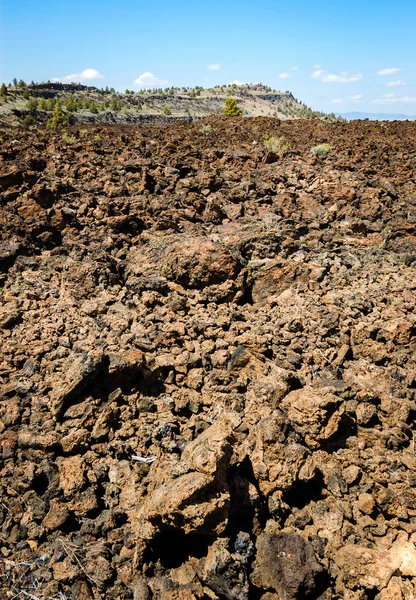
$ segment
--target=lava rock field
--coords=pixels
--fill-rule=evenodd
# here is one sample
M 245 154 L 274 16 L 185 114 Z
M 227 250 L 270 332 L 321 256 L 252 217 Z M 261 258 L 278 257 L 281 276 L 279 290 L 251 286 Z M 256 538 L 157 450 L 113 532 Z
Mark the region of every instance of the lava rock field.
M 0 339 L 0 598 L 96 600 L 295 600 L 413 600 L 416 596 L 416 123 L 337 122 L 211 117 L 203 121 L 168 125 L 72 127 L 64 131 L 2 127 L 0 155 Z M 264 148 L 265 135 L 285 140 L 280 153 Z M 315 156 L 310 149 L 325 142 L 332 147 L 326 156 Z

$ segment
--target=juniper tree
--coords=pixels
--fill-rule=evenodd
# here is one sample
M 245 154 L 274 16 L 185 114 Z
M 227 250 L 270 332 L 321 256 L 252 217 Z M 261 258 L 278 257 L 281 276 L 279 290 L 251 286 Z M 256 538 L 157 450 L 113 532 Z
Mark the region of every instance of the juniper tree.
M 37 98 L 32 98 L 28 100 L 27 105 L 28 110 L 32 113 L 36 113 L 39 105 Z
M 51 118 L 47 121 L 47 127 L 53 129 L 58 129 L 69 125 L 69 120 L 67 115 L 63 111 L 60 102 L 57 102 Z
M 230 116 L 241 116 L 243 111 L 242 111 L 241 107 L 239 107 L 235 98 L 231 97 L 227 98 L 224 106 L 222 112 L 223 115 Z

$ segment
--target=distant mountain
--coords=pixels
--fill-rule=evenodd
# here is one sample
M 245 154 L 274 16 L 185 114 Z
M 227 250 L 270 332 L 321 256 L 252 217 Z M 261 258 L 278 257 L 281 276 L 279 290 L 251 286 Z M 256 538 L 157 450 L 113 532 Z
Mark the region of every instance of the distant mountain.
M 339 113 L 337 114 L 348 121 L 353 120 L 361 119 L 380 120 L 388 121 L 399 120 L 416 120 L 416 115 L 412 115 L 383 113 L 376 113 L 354 112 L 350 112 L 346 113 Z

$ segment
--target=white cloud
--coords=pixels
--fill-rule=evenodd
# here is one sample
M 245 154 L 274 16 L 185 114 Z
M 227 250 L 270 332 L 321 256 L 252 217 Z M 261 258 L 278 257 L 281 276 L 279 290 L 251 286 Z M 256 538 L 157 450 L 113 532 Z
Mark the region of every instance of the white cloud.
M 141 88 L 149 88 L 160 87 L 165 85 L 169 82 L 160 79 L 150 72 L 145 72 L 135 79 L 134 84 L 135 85 Z
M 360 73 L 355 74 L 351 74 L 344 72 L 338 75 L 334 74 L 330 74 L 320 68 L 312 73 L 312 77 L 321 81 L 325 83 L 351 83 L 360 81 L 363 79 L 363 75 Z
M 221 69 L 221 65 L 219 64 L 209 64 L 208 66 L 207 64 L 207 69 L 211 71 L 217 71 Z
M 289 73 L 285 72 L 286 73 L 281 73 L 279 74 L 279 78 L 284 79 L 290 78 L 292 76 Z
M 397 97 L 393 94 L 387 94 L 382 97 L 371 101 L 371 104 L 396 104 L 394 103 L 401 104 L 416 104 L 416 97 L 406 96 L 401 97 Z
M 81 72 L 68 75 L 61 78 L 53 78 L 52 81 L 57 82 L 67 83 L 74 82 L 86 82 L 100 79 L 104 79 L 104 76 L 95 69 L 87 68 Z
M 395 80 L 391 81 L 386 84 L 388 88 L 389 87 L 399 87 L 406 86 L 406 84 L 404 81 L 400 80 Z
M 339 98 L 335 98 L 331 100 L 331 103 L 336 104 L 338 103 L 342 103 L 349 100 L 357 101 L 362 99 L 362 95 L 360 94 L 356 94 L 345 99 Z
M 297 66 L 294 66 L 290 67 L 290 70 L 293 71 L 298 71 L 299 69 L 299 67 Z
M 401 68 L 386 68 L 381 70 L 380 70 L 376 73 L 378 76 L 382 76 L 389 75 L 397 73 L 401 71 Z
M 230 85 L 233 85 L 234 84 L 238 86 L 241 86 L 246 85 L 244 83 L 238 80 L 233 80 L 235 81 L 230 82 Z

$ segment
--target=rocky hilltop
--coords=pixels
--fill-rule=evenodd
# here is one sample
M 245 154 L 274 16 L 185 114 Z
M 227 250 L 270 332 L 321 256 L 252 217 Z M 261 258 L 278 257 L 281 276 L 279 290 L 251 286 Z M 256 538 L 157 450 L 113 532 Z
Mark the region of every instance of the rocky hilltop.
M 268 116 L 286 119 L 322 117 L 331 120 L 336 120 L 336 115 L 313 111 L 293 96 L 289 91 L 281 92 L 260 84 L 217 86 L 211 89 L 170 87 L 165 89 L 117 92 L 112 88 L 99 88 L 77 84 L 50 83 L 26 84 L 22 81 L 15 86 L 3 87 L 0 97 L 0 122 L 18 125 L 22 123 L 29 125 L 45 124 L 50 118 L 58 101 L 72 124 L 98 123 L 129 124 L 151 122 L 168 122 L 180 119 L 193 120 L 212 115 L 220 115 L 228 96 L 235 97 L 244 116 Z
M 0 324 L 2 356 L 0 368 L 0 598 L 96 600 L 199 599 L 226 600 L 410 600 L 416 597 L 416 452 L 415 448 L 416 332 L 416 131 L 414 123 L 335 123 L 211 117 L 201 122 L 136 127 L 82 126 L 59 131 L 2 128 L 0 157 L 2 302 Z

